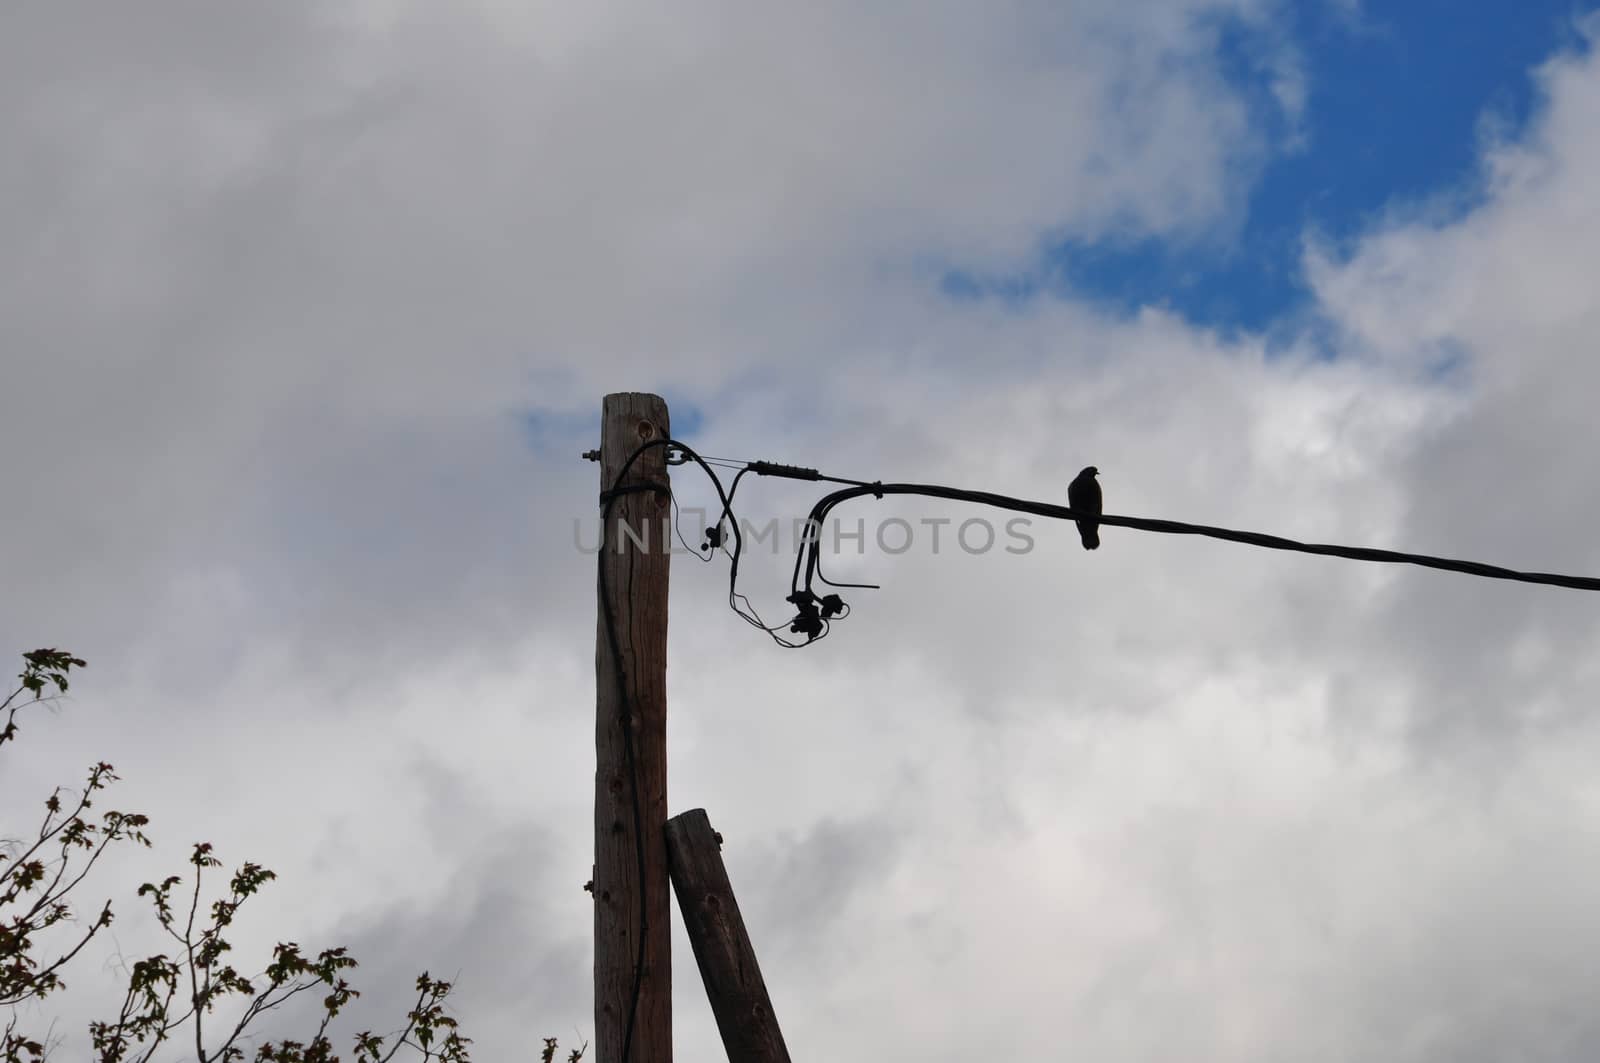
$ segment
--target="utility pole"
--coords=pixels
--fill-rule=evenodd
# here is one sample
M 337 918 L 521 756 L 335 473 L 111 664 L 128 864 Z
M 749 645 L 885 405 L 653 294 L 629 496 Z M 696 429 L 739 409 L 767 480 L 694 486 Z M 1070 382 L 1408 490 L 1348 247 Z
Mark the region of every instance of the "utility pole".
M 602 527 L 601 580 L 596 658 L 596 735 L 594 897 L 594 987 L 595 1063 L 672 1063 L 669 877 L 664 830 L 667 805 L 665 685 L 671 502 L 664 490 L 668 482 L 665 446 L 651 447 L 636 458 L 619 484 L 617 475 L 641 444 L 670 437 L 667 405 L 659 396 L 640 393 L 616 393 L 604 396 L 600 456 L 602 493 L 617 489 Z M 621 664 L 620 678 L 607 625 L 608 607 Z M 639 965 L 641 903 L 644 923 L 642 961 Z M 632 1027 L 627 1057 L 622 1057 L 631 1019 Z
M 722 836 L 713 830 L 705 809 L 695 809 L 668 820 L 665 831 L 673 881 L 687 933 L 730 1063 L 790 1063 L 790 1057 L 720 853 Z

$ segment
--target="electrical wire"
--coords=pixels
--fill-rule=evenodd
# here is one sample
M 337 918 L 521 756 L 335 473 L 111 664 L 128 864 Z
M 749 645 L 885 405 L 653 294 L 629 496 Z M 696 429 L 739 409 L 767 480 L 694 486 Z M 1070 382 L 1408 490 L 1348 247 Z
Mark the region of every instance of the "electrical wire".
M 1103 514 L 1079 513 L 1065 506 L 980 491 L 913 483 L 875 483 L 841 489 L 817 501 L 808 519 L 820 526 L 830 512 L 841 503 L 863 496 L 914 495 L 981 504 L 1012 511 L 1065 520 L 1092 519 L 1104 526 L 1117 526 L 1165 534 L 1199 535 L 1263 548 L 1338 557 L 1351 560 L 1385 563 L 1404 563 L 1481 577 L 1600 592 L 1600 578 L 1520 571 L 1478 562 L 1382 549 L 1302 542 L 1275 535 L 1168 520 Z M 796 593 L 810 593 L 813 578 L 832 583 L 820 574 L 820 541 L 810 541 L 798 552 L 791 590 Z
M 703 562 L 708 563 L 714 560 L 716 555 L 716 549 L 708 546 L 702 546 L 706 553 L 689 545 L 683 534 L 681 524 L 681 512 L 676 494 L 672 494 L 671 501 L 673 512 L 673 529 L 679 542 L 683 545 L 686 553 Z
M 1382 549 L 1302 542 L 1275 535 L 1161 519 L 1078 512 L 1067 506 L 987 492 L 928 484 L 871 482 L 823 475 L 815 469 L 762 461 L 703 456 L 678 440 L 663 438 L 642 443 L 623 463 L 610 488 L 601 494 L 599 593 L 621 707 L 638 871 L 638 941 L 628 1018 L 620 1063 L 628 1062 L 640 998 L 646 933 L 644 849 L 637 758 L 628 684 L 607 583 L 604 553 L 613 502 L 625 494 L 648 491 L 668 494 L 673 504 L 673 527 L 679 541 L 701 561 L 711 561 L 719 550 L 729 558 L 728 604 L 732 611 L 785 648 L 800 649 L 828 636 L 832 621 L 850 616 L 850 606 L 835 594 L 816 595 L 815 581 L 837 588 L 878 589 L 878 584 L 834 582 L 821 570 L 821 530 L 828 515 L 840 504 L 865 496 L 912 495 L 972 503 L 1059 520 L 1093 519 L 1101 525 L 1165 534 L 1199 535 L 1258 547 L 1382 563 L 1404 563 L 1481 577 L 1600 592 L 1600 578 L 1519 571 L 1483 563 Z M 790 621 L 768 626 L 737 585 L 744 538 L 732 504 L 745 474 L 753 474 L 845 485 L 814 503 L 797 551 L 788 601 L 797 609 Z M 668 447 L 667 466 L 695 462 L 712 482 L 721 505 L 717 519 L 707 526 L 703 553 L 693 550 L 683 538 L 678 501 L 668 482 L 622 483 L 641 454 L 657 447 Z M 715 469 L 737 470 L 726 491 Z M 804 641 L 792 641 L 779 633 L 787 627 L 788 633 L 804 635 Z
M 710 526 L 700 559 L 709 561 L 719 547 L 730 559 L 728 602 L 731 610 L 785 648 L 801 648 L 827 635 L 831 620 L 847 616 L 849 607 L 835 594 L 816 594 L 816 582 L 838 589 L 879 589 L 879 584 L 842 582 L 828 578 L 822 568 L 821 529 L 829 513 L 838 505 L 862 496 L 913 495 L 974 503 L 1061 520 L 1093 519 L 1103 526 L 1117 526 L 1164 534 L 1199 535 L 1258 547 L 1382 563 L 1404 563 L 1475 576 L 1592 591 L 1600 590 L 1600 578 L 1520 571 L 1483 563 L 1382 549 L 1302 542 L 1269 534 L 1159 519 L 1102 514 L 1079 514 L 1067 506 L 982 491 L 927 484 L 875 482 L 824 475 L 816 469 L 758 460 L 702 456 L 677 440 L 657 440 L 654 444 L 671 448 L 668 464 L 698 463 L 715 485 L 723 508 Z M 787 623 L 767 624 L 737 585 L 743 537 L 731 503 L 745 474 L 751 474 L 841 484 L 844 489 L 827 494 L 812 507 L 797 552 L 788 600 L 797 611 Z M 725 493 L 713 467 L 738 470 Z M 796 643 L 780 634 L 786 626 L 789 633 L 806 636 Z
M 724 491 L 721 481 L 709 465 L 689 448 L 671 439 L 656 439 L 641 444 L 626 458 L 609 488 L 601 493 L 601 522 L 597 582 L 618 696 L 629 785 L 637 874 L 637 944 L 631 992 L 620 1063 L 628 1063 L 641 993 L 646 934 L 649 928 L 646 900 L 647 885 L 639 778 L 631 699 L 606 573 L 605 554 L 612 507 L 619 496 L 646 491 L 664 492 L 673 498 L 675 530 L 682 541 L 678 520 L 677 502 L 668 482 L 623 483 L 627 474 L 641 454 L 656 447 L 669 447 L 669 464 L 682 464 L 686 460 L 696 461 L 712 481 L 722 505 L 720 513 L 724 517 L 731 514 L 731 494 Z M 737 561 L 743 543 L 736 520 L 733 524 L 734 542 L 730 595 L 736 579 Z M 683 457 L 672 462 L 673 450 Z M 700 559 L 710 561 L 714 552 Z M 720 516 L 716 528 L 720 531 L 722 520 Z
M 838 505 L 862 496 L 913 495 L 968 502 L 1060 520 L 1094 519 L 1104 526 L 1117 526 L 1164 534 L 1200 535 L 1258 547 L 1381 563 L 1404 563 L 1475 576 L 1592 591 L 1600 590 L 1600 578 L 1520 571 L 1483 563 L 1383 549 L 1302 542 L 1275 535 L 1168 520 L 1103 514 L 1079 514 L 1067 506 L 982 491 L 927 484 L 874 482 L 824 475 L 815 469 L 765 461 L 701 456 L 675 440 L 671 444 L 678 452 L 672 463 L 697 462 L 715 479 L 709 464 L 738 469 L 707 546 L 714 550 L 719 544 L 730 559 L 729 608 L 785 648 L 799 648 L 826 636 L 832 620 L 848 615 L 848 606 L 835 594 L 816 594 L 815 583 L 838 589 L 879 589 L 877 584 L 829 580 L 822 568 L 821 530 L 828 515 Z M 844 488 L 824 496 L 812 508 L 797 552 L 788 601 L 798 610 L 788 623 L 767 624 L 737 586 L 741 536 L 731 503 L 742 477 L 751 471 L 760 475 L 841 484 Z M 725 520 L 730 522 L 735 545 L 730 551 L 722 539 Z M 806 636 L 797 643 L 779 634 L 787 625 L 788 632 Z

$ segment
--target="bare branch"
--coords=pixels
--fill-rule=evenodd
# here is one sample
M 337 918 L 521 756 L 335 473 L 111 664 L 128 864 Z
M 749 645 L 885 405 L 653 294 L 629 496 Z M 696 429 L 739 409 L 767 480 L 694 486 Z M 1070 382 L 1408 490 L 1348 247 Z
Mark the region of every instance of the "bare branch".
M 244 903 L 276 875 L 258 864 L 244 863 L 229 881 L 227 892 L 202 913 L 205 868 L 221 866 L 209 843 L 198 843 L 188 859 L 194 869 L 188 909 L 180 925 L 171 893 L 185 884 L 181 874 L 138 887 L 138 897 L 149 896 L 161 929 L 180 946 L 170 954 L 151 955 L 124 968 L 128 978 L 113 1019 L 88 1024 L 95 1063 L 150 1063 L 174 1034 L 193 1021 L 193 1050 L 197 1063 L 242 1063 L 250 1030 L 266 1014 L 317 988 L 326 990 L 310 1040 L 260 1044 L 256 1063 L 328 1063 L 335 1058 L 330 1032 L 342 1008 L 359 994 L 341 974 L 357 962 L 339 947 L 308 956 L 294 942 L 280 943 L 258 980 L 247 979 L 225 959 L 232 947 L 224 936 Z M 75 916 L 66 899 L 83 885 L 114 841 L 130 840 L 148 847 L 145 816 L 107 810 L 96 821 L 86 818 L 98 792 L 118 779 L 110 763 L 98 763 L 75 792 L 60 787 L 47 797 L 44 815 L 28 844 L 0 842 L 0 909 L 16 912 L 0 923 L 0 1006 L 15 1005 L 63 987 L 60 974 L 112 920 L 111 902 L 105 902 L 91 926 L 69 936 L 63 948 L 43 967 L 29 955 L 37 934 Z M 354 1056 L 363 1063 L 394 1063 L 403 1048 L 415 1051 L 424 1063 L 468 1063 L 467 1044 L 444 1005 L 453 987 L 423 974 L 417 981 L 417 999 L 402 1030 L 390 1040 L 364 1032 L 355 1035 Z M 69 670 L 84 662 L 57 649 L 26 653 L 20 685 L 0 703 L 0 744 L 14 740 L 19 709 L 66 694 Z M 15 1010 L 0 1032 L 0 1063 L 42 1063 L 52 1044 L 23 1036 Z M 238 994 L 249 998 L 219 1046 L 207 1047 L 205 1017 L 220 999 Z

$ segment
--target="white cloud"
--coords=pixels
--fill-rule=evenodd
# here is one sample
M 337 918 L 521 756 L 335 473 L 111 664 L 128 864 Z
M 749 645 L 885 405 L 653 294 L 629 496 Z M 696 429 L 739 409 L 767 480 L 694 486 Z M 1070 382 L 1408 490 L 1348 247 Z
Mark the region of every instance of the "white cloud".
M 671 16 L 587 5 L 267 9 L 227 20 L 177 3 L 108 17 L 99 34 L 41 7 L 2 46 L 4 161 L 6 395 L 3 557 L 9 642 L 66 644 L 92 659 L 76 703 L 31 727 L 5 792 L 16 798 L 110 755 L 165 841 L 200 835 L 280 870 L 284 917 L 251 931 L 354 937 L 376 1002 L 398 1001 L 394 970 L 461 967 L 465 1021 L 486 1055 L 588 1021 L 586 964 L 592 571 L 569 537 L 597 490 L 579 422 L 607 388 L 671 388 L 703 409 L 705 451 L 810 464 L 848 476 L 924 479 L 1058 499 L 1078 466 L 1100 465 L 1109 510 L 1594 572 L 1589 349 L 1600 73 L 1586 56 L 1547 67 L 1548 109 L 1523 138 L 1493 147 L 1483 203 L 1462 214 L 1402 218 L 1307 265 L 1339 358 L 1212 335 L 1157 310 L 1117 320 L 1070 302 L 950 305 L 934 295 L 933 268 L 1026 261 L 1041 234 L 1131 230 L 1180 237 L 1226 222 L 1234 187 L 1267 150 L 1211 56 L 1217 16 L 1243 16 L 1273 41 L 1270 4 L 1021 4 L 984 8 L 678 7 Z M 794 1054 L 849 1059 L 1074 1053 L 1104 1059 L 1586 1058 L 1593 853 L 1591 606 L 1584 596 L 1108 530 L 1092 556 L 1067 528 L 1036 527 L 1033 553 L 840 558 L 883 590 L 847 592 L 855 611 L 826 643 L 795 655 L 767 648 L 721 607 L 722 568 L 674 567 L 672 807 L 710 809 Z M 717 1051 L 692 962 L 678 940 L 679 1055 Z M 754 480 L 739 495 L 751 518 L 798 515 L 814 496 L 800 486 Z M 761 608 L 781 613 L 787 561 L 751 556 L 745 586 Z M 862 500 L 842 516 L 963 516 L 961 509 Z M 518 417 L 547 416 L 536 448 Z

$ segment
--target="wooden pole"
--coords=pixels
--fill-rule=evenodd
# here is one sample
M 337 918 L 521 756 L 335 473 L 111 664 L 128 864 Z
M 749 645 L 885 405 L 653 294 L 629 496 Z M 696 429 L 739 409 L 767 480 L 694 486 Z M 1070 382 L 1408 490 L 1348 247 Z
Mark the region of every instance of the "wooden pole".
M 670 906 L 663 826 L 667 807 L 665 678 L 670 541 L 663 535 L 672 511 L 669 497 L 653 490 L 616 494 L 602 532 L 601 581 L 596 659 L 597 712 L 596 733 L 594 896 L 594 1006 L 596 1063 L 671 1063 Z M 619 485 L 617 475 L 640 444 L 669 437 L 668 407 L 660 397 L 641 393 L 617 393 L 604 397 L 600 456 L 602 493 L 619 486 L 668 483 L 665 447 L 652 447 L 636 457 Z M 608 602 L 625 681 L 621 684 L 607 624 Z M 639 965 L 640 903 L 644 914 L 643 963 Z M 622 1055 L 632 1016 L 632 1030 L 626 1058 Z M 637 1008 L 634 1004 L 636 966 L 639 978 Z M 643 875 L 638 856 L 642 841 Z
M 689 937 L 730 1063 L 789 1063 L 790 1059 L 720 854 L 721 837 L 714 832 L 704 809 L 694 809 L 667 820 L 665 831 L 671 877 Z

